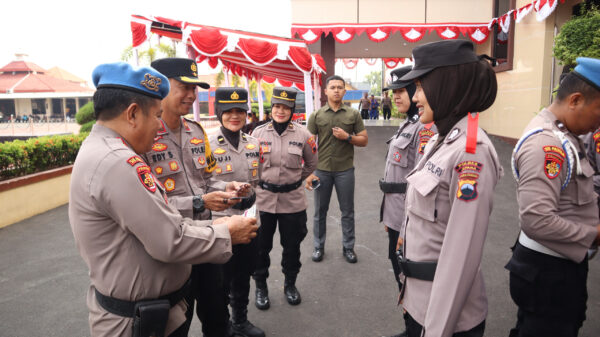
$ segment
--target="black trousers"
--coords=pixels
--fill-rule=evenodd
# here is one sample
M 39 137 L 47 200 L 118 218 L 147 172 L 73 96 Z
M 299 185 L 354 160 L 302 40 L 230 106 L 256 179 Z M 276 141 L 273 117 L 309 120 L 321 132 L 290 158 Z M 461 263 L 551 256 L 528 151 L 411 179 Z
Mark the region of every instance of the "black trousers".
M 281 263 L 284 275 L 294 279 L 299 272 L 301 267 L 300 258 L 300 245 L 307 234 L 307 217 L 306 210 L 303 211 L 295 213 L 280 213 L 276 214 L 264 212 L 260 212 L 261 225 L 258 231 L 258 239 L 259 245 L 257 266 L 254 272 L 253 277 L 257 280 L 266 280 L 269 275 L 270 258 L 269 254 L 273 246 L 273 237 L 278 224 L 279 224 L 280 242 L 283 248 Z
M 382 110 L 383 110 L 383 114 L 384 120 L 389 120 L 391 117 L 391 109 L 388 107 L 383 107 Z
M 400 291 L 401 291 L 402 285 L 399 275 L 400 273 L 400 266 L 397 258 L 395 253 L 396 249 L 397 242 L 399 237 L 399 232 L 395 230 L 388 227 L 388 236 L 389 242 L 388 253 L 388 257 L 391 262 L 395 278 L 397 282 Z
M 246 244 L 233 245 L 233 256 L 224 266 L 224 285 L 226 294 L 229 294 L 230 305 L 234 314 L 234 319 L 241 319 L 245 322 L 248 302 L 249 304 L 250 277 L 255 268 L 258 257 L 258 238 L 254 238 L 250 243 Z M 237 323 L 244 323 L 242 322 L 234 322 Z
M 364 119 L 369 119 L 369 110 L 367 109 L 363 109 L 359 112 L 361 113 L 361 118 Z
M 587 257 L 580 263 L 576 263 L 570 260 L 555 257 L 534 251 L 517 243 L 513 250 L 513 256 L 506 266 L 510 273 L 510 293 L 513 300 L 518 307 L 516 327 L 509 332 L 511 337 L 555 336 L 566 337 L 576 336 L 586 317 L 587 287 L 588 262 Z
M 404 312 L 404 317 L 406 328 L 407 337 L 421 337 L 423 327 L 416 321 L 413 318 L 408 312 Z M 484 335 L 485 325 L 485 320 L 475 327 L 467 331 L 459 332 L 453 334 L 452 337 L 481 337 Z
M 227 294 L 224 287 L 224 276 L 223 265 L 206 263 L 192 266 L 191 284 L 191 293 L 186 299 L 189 305 L 186 314 L 186 321 L 182 327 L 186 336 L 189 329 L 193 318 L 194 308 L 194 301 L 196 306 L 196 313 L 202 324 L 202 330 L 205 337 L 222 337 L 227 336 L 227 329 L 229 322 L 229 314 L 227 306 Z

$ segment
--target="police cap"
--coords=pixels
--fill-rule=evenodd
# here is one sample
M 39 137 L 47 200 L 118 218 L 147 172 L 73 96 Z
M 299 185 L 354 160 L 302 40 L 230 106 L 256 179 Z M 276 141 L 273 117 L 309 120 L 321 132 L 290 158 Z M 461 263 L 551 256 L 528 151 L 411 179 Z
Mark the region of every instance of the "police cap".
M 238 108 L 247 111 L 248 109 L 248 92 L 244 88 L 232 87 L 221 87 L 216 89 L 215 94 L 215 106 L 216 110 L 222 112 L 230 110 L 234 108 Z
M 478 62 L 479 57 L 475 54 L 472 41 L 463 40 L 448 40 L 429 43 L 413 48 L 413 55 L 414 65 L 411 71 L 402 77 L 401 80 L 406 81 L 415 79 L 421 77 L 430 72 L 434 69 L 439 67 L 464 64 L 474 62 Z
M 170 88 L 169 80 L 163 75 L 154 69 L 149 67 L 144 67 L 134 68 L 129 63 L 122 62 L 102 64 L 94 69 L 92 76 L 93 82 L 96 88 L 114 88 L 128 90 L 149 96 L 155 98 L 162 99 L 168 95 Z
M 273 90 L 273 94 L 271 100 L 272 105 L 277 103 L 282 104 L 291 108 L 294 108 L 296 99 L 297 91 L 296 89 L 289 87 L 274 87 Z
M 164 75 L 169 78 L 173 78 L 181 82 L 191 84 L 195 84 L 204 89 L 209 89 L 210 85 L 198 79 L 197 66 L 196 62 L 194 60 L 185 58 L 164 58 L 156 60 L 151 63 L 152 67 Z
M 596 89 L 600 91 L 600 61 L 599 59 L 584 57 L 579 57 L 576 59 L 577 65 L 573 71 L 573 73 L 590 85 Z

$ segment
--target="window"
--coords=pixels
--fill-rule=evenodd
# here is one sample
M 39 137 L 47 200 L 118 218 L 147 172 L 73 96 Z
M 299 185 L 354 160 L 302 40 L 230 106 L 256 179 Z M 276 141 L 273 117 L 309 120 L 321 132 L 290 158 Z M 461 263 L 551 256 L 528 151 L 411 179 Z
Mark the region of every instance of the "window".
M 492 55 L 497 60 L 497 64 L 494 68 L 496 72 L 512 70 L 513 66 L 514 33 L 515 26 L 514 17 L 511 17 L 510 26 L 508 34 L 498 30 L 499 24 L 495 24 L 493 28 Z M 498 17 L 503 15 L 511 9 L 514 9 L 516 5 L 516 0 L 494 0 L 494 17 Z

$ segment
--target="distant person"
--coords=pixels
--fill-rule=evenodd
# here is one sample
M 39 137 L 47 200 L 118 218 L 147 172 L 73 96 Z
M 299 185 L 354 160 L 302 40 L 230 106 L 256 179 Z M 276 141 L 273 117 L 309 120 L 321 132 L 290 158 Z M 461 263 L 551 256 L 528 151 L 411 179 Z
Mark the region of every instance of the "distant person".
M 353 161 L 354 157 L 354 146 L 365 147 L 368 142 L 368 136 L 362 119 L 358 111 L 341 103 L 345 93 L 345 82 L 342 77 L 335 75 L 326 79 L 325 93 L 328 103 L 311 115 L 307 124 L 308 130 L 318 137 L 318 149 L 319 153 L 317 169 L 307 180 L 306 188 L 312 190 L 311 182 L 315 179 L 319 180 L 321 185 L 314 193 L 314 221 L 313 228 L 314 242 L 313 261 L 318 262 L 323 259 L 326 236 L 326 223 L 330 200 L 334 185 L 342 215 L 341 220 L 342 234 L 342 253 L 348 263 L 357 263 L 357 258 L 354 248 L 355 242 L 354 197 L 355 178 Z
M 384 89 L 383 96 L 384 94 L 382 101 L 382 109 L 384 120 L 390 120 L 391 116 L 392 103 L 392 99 L 388 96 L 388 91 Z
M 259 125 L 259 120 L 257 114 L 251 111 L 248 111 L 247 116 L 248 121 L 243 127 L 241 131 L 247 134 L 251 134 L 254 129 Z
M 361 118 L 364 120 L 369 119 L 370 100 L 368 98 L 368 93 L 364 91 L 363 96 L 360 100 L 358 109 L 360 112 Z
M 380 104 L 374 96 L 375 95 L 371 95 L 370 101 L 369 118 L 370 119 L 377 120 L 379 116 L 379 108 Z
M 167 96 L 170 87 L 168 79 L 157 71 L 149 67 L 135 68 L 124 62 L 99 65 L 93 72 L 93 83 L 97 89 L 93 97 L 96 122 L 80 149 L 74 164 L 70 188 L 69 219 L 77 247 L 88 268 L 91 283 L 87 293 L 88 318 L 91 336 L 159 336 L 182 337 L 188 334 L 182 327 L 186 319 L 185 313 L 188 305 L 184 298 L 188 290 L 192 263 L 224 263 L 230 258 L 233 244 L 246 243 L 256 236 L 255 220 L 238 216 L 213 221 L 197 221 L 183 217 L 169 200 L 165 189 L 140 155 L 151 150 L 154 139 L 160 126 L 161 100 Z

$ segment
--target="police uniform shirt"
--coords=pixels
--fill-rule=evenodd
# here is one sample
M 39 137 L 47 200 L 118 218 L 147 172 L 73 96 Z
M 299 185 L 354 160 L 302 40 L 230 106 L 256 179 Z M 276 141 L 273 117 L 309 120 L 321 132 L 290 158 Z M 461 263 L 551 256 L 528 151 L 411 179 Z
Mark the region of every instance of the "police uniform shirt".
M 418 115 L 411 119 L 406 119 L 400 126 L 396 134 L 392 137 L 389 145 L 384 174 L 384 181 L 390 183 L 406 183 L 406 177 L 423 155 L 425 147 L 427 143 L 435 133 L 436 127 L 432 124 L 424 125 L 418 119 Z M 383 203 L 383 222 L 386 226 L 399 232 L 405 216 L 405 193 L 385 193 Z
M 112 130 L 97 123 L 82 145 L 73 167 L 70 191 L 69 218 L 78 249 L 89 269 L 91 284 L 87 297 L 91 336 L 129 336 L 132 330 L 132 319 L 119 316 L 106 312 L 96 301 L 94 289 L 107 296 L 129 301 L 157 298 L 180 289 L 189 278 L 192 263 L 225 263 L 231 256 L 231 239 L 226 224 L 212 225 L 210 221 L 195 221 L 184 219 L 170 203 L 162 186 L 156 180 L 147 164 Z M 167 328 L 167 335 L 184 322 L 187 305 L 182 301 L 171 308 Z
M 164 186 L 170 201 L 180 212 L 185 217 L 193 218 L 193 197 L 217 190 L 225 190 L 226 183 L 211 178 L 212 174 L 206 170 L 207 164 L 205 136 L 203 128 L 193 120 L 189 120 L 181 117 L 180 132 L 176 133 L 169 129 L 164 121 L 160 120 L 162 125 L 160 129 L 150 152 L 146 153 L 145 157 L 154 174 Z M 197 219 L 205 220 L 210 218 L 210 210 L 206 210 L 195 217 Z
M 594 189 L 597 194 L 600 194 L 600 129 L 586 135 L 585 140 L 587 156 L 590 163 L 594 169 L 593 184 L 594 182 Z
M 251 135 L 259 139 L 260 147 L 260 156 L 259 161 L 261 169 L 261 179 L 267 183 L 283 185 L 295 183 L 306 178 L 315 170 L 318 161 L 316 139 L 304 126 L 290 122 L 287 128 L 280 136 L 271 123 L 265 124 L 255 129 Z M 286 193 L 277 193 L 262 189 L 260 186 L 256 189 L 258 210 L 273 213 L 294 213 L 302 211 L 308 207 L 302 184 L 294 190 Z
M 584 153 L 583 145 L 579 138 L 569 132 L 565 127 L 559 128 L 557 119 L 550 110 L 544 109 L 526 126 L 525 133 L 540 126 L 544 131 L 532 135 L 525 140 L 515 155 L 515 167 L 519 173 L 517 193 L 521 229 L 529 238 L 549 249 L 577 263 L 583 260 L 597 235 L 598 209 L 592 178 L 594 171 L 585 155 L 579 155 Z M 573 164 L 570 180 L 564 189 L 568 171 L 567 155 L 554 131 L 564 132 L 565 136 L 577 148 L 581 174 L 577 174 L 577 161 Z
M 434 281 L 428 281 L 404 277 L 404 307 L 416 321 L 424 327 L 424 336 L 447 337 L 458 331 L 467 331 L 481 323 L 487 316 L 487 301 L 480 264 L 493 200 L 493 191 L 503 172 L 493 145 L 482 129 L 478 128 L 476 150 L 474 154 L 466 152 L 467 115 L 450 131 L 437 149 L 433 148 L 439 135 L 434 136 L 425 147 L 425 156 L 407 178 L 409 184 L 406 199 L 407 223 L 404 229 L 404 256 L 409 260 L 417 262 L 438 261 Z
M 216 161 L 216 167 L 213 173 L 216 179 L 228 182 L 234 181 L 250 183 L 256 189 L 260 176 L 259 153 L 259 143 L 257 139 L 244 133 L 241 133 L 237 150 L 224 136 L 220 128 L 215 133 L 210 135 L 209 139 L 210 145 Z M 225 216 L 240 215 L 244 213 L 244 210 L 230 208 L 221 212 L 212 211 L 213 218 L 217 218 Z

